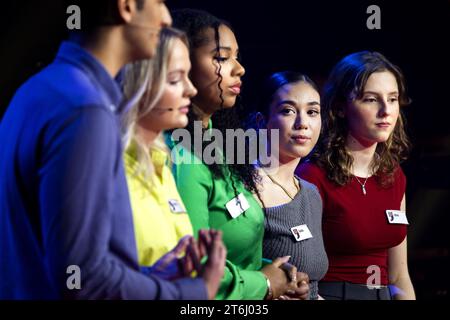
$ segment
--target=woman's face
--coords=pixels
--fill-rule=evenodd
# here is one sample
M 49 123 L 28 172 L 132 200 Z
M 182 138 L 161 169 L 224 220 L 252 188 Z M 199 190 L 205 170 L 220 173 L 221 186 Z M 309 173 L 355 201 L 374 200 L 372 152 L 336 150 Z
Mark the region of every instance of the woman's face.
M 171 50 L 167 70 L 167 80 L 164 86 L 162 96 L 153 109 L 144 117 L 140 120 L 140 124 L 157 132 L 177 128 L 185 127 L 188 122 L 187 114 L 189 110 L 190 100 L 197 92 L 195 88 L 192 84 L 188 76 L 191 66 L 188 49 L 184 43 L 180 40 L 176 39 Z
M 228 108 L 233 107 L 236 101 L 236 97 L 240 94 L 241 78 L 244 74 L 245 70 L 238 60 L 238 45 L 234 33 L 225 25 L 219 26 L 219 53 L 216 49 L 215 33 L 212 28 L 205 30 L 205 36 L 208 40 L 206 44 L 192 50 L 192 60 L 193 68 L 191 72 L 191 79 L 198 91 L 198 95 L 192 101 L 205 112 L 211 114 L 223 107 Z M 220 71 L 221 78 L 217 75 Z M 223 98 L 223 105 L 221 98 Z
M 387 141 L 394 129 L 399 115 L 399 94 L 398 85 L 395 77 L 390 71 L 374 72 L 369 77 L 364 88 L 361 98 L 354 99 L 347 104 L 344 111 L 344 115 L 347 120 L 350 135 L 364 145 L 370 145 Z
M 269 118 L 267 122 L 267 129 L 279 129 L 279 151 L 280 157 L 295 158 L 301 158 L 308 155 L 315 145 L 320 134 L 321 127 L 320 104 L 320 95 L 311 85 L 303 81 L 295 83 L 287 84 L 278 89 L 270 106 L 270 111 Z

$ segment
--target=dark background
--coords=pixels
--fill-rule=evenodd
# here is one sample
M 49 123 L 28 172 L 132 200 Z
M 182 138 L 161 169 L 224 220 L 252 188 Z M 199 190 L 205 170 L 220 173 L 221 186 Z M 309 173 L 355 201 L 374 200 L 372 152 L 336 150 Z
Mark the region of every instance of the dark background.
M 449 43 L 450 0 L 410 1 L 362 1 L 288 0 L 266 1 L 234 0 L 223 1 L 209 0 L 171 0 L 167 2 L 170 9 L 186 7 L 204 9 L 232 23 L 236 32 L 246 72 L 242 103 L 249 111 L 258 95 L 258 87 L 263 78 L 273 72 L 290 69 L 306 73 L 322 86 L 332 66 L 346 54 L 363 50 L 379 51 L 403 70 L 407 80 L 407 88 L 413 103 L 404 110 L 407 120 L 408 131 L 414 146 L 409 160 L 402 165 L 408 179 L 407 208 L 410 224 L 408 236 L 410 273 L 419 299 L 448 299 L 449 295 L 450 171 L 450 132 Z M 63 1 L 42 0 L 38 1 L 10 1 L 2 3 L 0 27 L 0 118 L 15 91 L 28 77 L 40 70 L 52 60 L 60 42 L 66 35 L 66 15 Z M 367 7 L 373 3 L 381 7 L 381 30 L 367 30 Z

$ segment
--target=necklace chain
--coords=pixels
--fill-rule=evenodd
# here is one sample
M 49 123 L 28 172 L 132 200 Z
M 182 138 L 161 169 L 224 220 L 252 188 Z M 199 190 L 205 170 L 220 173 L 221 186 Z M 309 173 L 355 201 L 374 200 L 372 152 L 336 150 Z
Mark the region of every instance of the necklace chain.
M 280 187 L 292 201 L 294 198 L 286 189 L 285 187 L 284 187 L 279 183 L 275 180 L 274 181 L 273 177 L 266 172 L 267 175 L 272 182 Z M 295 177 L 293 177 L 293 182 L 296 188 L 297 191 L 297 193 L 300 189 L 295 180 Z
M 365 186 L 369 177 L 366 177 L 364 181 L 364 183 L 360 183 L 362 182 L 357 178 L 359 177 L 354 176 L 359 184 L 361 185 L 362 191 L 365 196 L 367 193 Z

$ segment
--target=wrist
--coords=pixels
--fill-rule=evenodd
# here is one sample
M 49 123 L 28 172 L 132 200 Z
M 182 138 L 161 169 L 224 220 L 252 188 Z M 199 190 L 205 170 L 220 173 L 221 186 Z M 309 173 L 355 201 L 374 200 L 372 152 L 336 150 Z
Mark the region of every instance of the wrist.
M 266 280 L 267 288 L 266 294 L 264 298 L 264 300 L 272 300 L 273 298 L 273 292 L 272 288 L 271 283 L 268 277 L 263 273 Z

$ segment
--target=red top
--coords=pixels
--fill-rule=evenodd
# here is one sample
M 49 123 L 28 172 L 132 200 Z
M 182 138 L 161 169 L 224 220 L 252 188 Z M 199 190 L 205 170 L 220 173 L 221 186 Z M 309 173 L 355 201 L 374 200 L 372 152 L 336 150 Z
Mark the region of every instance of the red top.
M 394 184 L 390 187 L 384 188 L 377 182 L 375 177 L 368 178 L 365 186 L 367 194 L 363 194 L 361 186 L 354 177 L 346 186 L 338 186 L 327 178 L 324 170 L 316 165 L 308 163 L 300 166 L 297 170 L 297 174 L 302 178 L 316 185 L 322 197 L 323 203 L 323 219 L 322 223 L 325 248 L 329 259 L 329 269 L 322 281 L 344 281 L 362 284 L 366 284 L 369 277 L 373 278 L 374 270 L 368 266 L 374 265 L 379 266 L 381 271 L 381 285 L 388 285 L 387 258 L 388 249 L 394 247 L 399 244 L 406 238 L 407 225 L 389 224 L 386 215 L 386 210 L 399 210 L 406 189 L 406 177 L 400 167 L 396 170 Z M 365 179 L 358 177 L 363 184 Z M 373 280 L 368 283 L 373 284 Z

